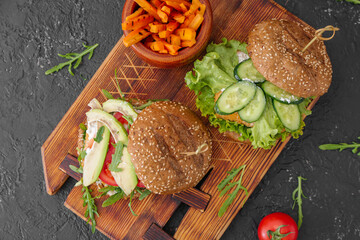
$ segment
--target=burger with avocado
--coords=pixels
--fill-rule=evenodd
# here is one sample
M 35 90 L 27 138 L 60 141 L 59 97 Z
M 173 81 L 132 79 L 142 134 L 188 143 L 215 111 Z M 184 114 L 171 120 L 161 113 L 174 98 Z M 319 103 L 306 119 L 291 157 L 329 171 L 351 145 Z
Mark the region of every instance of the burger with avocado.
M 121 199 L 137 197 L 141 200 L 152 192 L 156 194 L 169 194 L 179 192 L 196 185 L 206 173 L 210 165 L 211 155 L 211 141 L 208 131 L 202 122 L 191 110 L 179 103 L 170 101 L 146 102 L 137 100 L 109 99 L 101 105 L 98 100 L 94 99 L 88 105 L 92 108 L 86 114 L 86 124 L 82 124 L 80 128 L 78 147 L 80 166 L 80 172 L 82 172 L 82 185 L 86 187 L 96 182 L 100 192 L 111 196 L 103 202 L 103 206 L 108 206 Z
M 309 27 L 291 21 L 274 19 L 257 24 L 248 36 L 248 42 L 244 43 L 234 40 L 223 39 L 223 43 L 217 44 L 211 43 L 207 48 L 207 53 L 202 60 L 197 60 L 194 64 L 194 69 L 186 74 L 185 79 L 187 86 L 197 94 L 196 104 L 204 116 L 208 116 L 210 123 L 229 136 L 238 140 L 249 142 L 256 148 L 270 149 L 280 139 L 284 139 L 291 134 L 295 139 L 302 135 L 302 130 L 305 125 L 302 116 L 312 113 L 306 108 L 313 98 L 325 94 L 330 86 L 332 75 L 332 66 L 323 41 L 317 40 L 304 51 L 304 47 L 314 38 L 315 32 Z

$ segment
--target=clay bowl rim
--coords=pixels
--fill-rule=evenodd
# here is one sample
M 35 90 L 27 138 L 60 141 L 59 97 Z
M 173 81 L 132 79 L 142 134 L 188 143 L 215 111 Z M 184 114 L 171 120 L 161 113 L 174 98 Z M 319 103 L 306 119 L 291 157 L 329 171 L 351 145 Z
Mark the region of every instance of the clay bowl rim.
M 173 67 L 178 67 L 186 64 L 191 62 L 197 58 L 206 47 L 210 39 L 213 21 L 212 11 L 211 6 L 209 0 L 200 0 L 200 2 L 206 5 L 206 10 L 204 14 L 204 20 L 199 29 L 196 39 L 196 43 L 193 47 L 188 47 L 179 51 L 178 55 L 163 54 L 155 52 L 149 49 L 141 42 L 131 45 L 131 47 L 138 56 L 150 64 L 153 65 L 166 68 Z M 126 17 L 133 13 L 137 6 L 137 3 L 133 0 L 126 0 L 123 10 L 122 15 L 122 22 L 125 22 Z M 132 31 L 127 30 L 124 30 L 124 37 Z

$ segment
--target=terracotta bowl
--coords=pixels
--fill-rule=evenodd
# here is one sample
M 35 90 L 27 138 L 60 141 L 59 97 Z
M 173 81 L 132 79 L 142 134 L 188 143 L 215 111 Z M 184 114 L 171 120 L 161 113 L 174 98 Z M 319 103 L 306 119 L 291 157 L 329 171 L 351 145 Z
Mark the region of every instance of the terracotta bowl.
M 154 66 L 162 68 L 173 68 L 182 66 L 190 63 L 197 59 L 199 56 L 205 49 L 210 38 L 212 28 L 212 24 L 213 20 L 211 6 L 208 0 L 200 0 L 200 2 L 206 5 L 206 9 L 204 15 L 204 19 L 197 33 L 196 40 L 197 41 L 195 45 L 191 47 L 189 47 L 179 50 L 178 55 L 162 54 L 155 52 L 146 47 L 142 42 L 137 43 L 131 46 L 136 55 L 142 59 L 146 62 Z M 122 21 L 125 22 L 125 18 L 135 11 L 138 5 L 134 0 L 127 0 L 125 3 L 122 14 Z M 126 29 L 124 32 L 125 36 L 131 32 Z

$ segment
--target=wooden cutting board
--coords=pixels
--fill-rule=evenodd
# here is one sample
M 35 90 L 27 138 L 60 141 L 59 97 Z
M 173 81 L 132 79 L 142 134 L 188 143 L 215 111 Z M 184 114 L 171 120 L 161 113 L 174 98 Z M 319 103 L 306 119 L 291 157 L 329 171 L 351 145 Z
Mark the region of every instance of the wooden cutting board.
M 69 176 L 58 168 L 67 154 L 76 155 L 77 136 L 79 124 L 85 120 L 85 112 L 89 110 L 87 105 L 91 99 L 95 97 L 102 101 L 106 100 L 98 90 L 105 89 L 111 92 L 117 91 L 112 81 L 115 69 L 117 69 L 121 89 L 129 97 L 135 97 L 143 99 L 156 98 L 165 98 L 181 102 L 196 112 L 195 95 L 186 86 L 184 82 L 185 73 L 193 68 L 192 64 L 177 69 L 161 69 L 153 67 L 144 62 L 135 55 L 131 49 L 124 46 L 121 38 L 112 50 L 98 70 L 43 145 L 41 149 L 47 192 L 51 195 L 55 194 L 64 183 Z M 204 122 L 209 128 L 213 141 L 213 153 L 214 167 L 200 188 L 204 192 L 212 196 L 204 213 L 193 208 L 189 209 L 173 237 L 177 239 L 219 239 L 280 153 L 290 138 L 278 143 L 270 150 L 254 149 L 250 146 L 233 141 L 219 134 L 217 130 L 209 126 L 207 120 L 203 118 Z M 178 206 L 180 202 L 170 195 L 166 196 L 152 195 L 142 201 L 133 200 L 133 209 L 139 216 L 133 216 L 127 207 L 128 201 L 123 200 L 110 207 L 102 208 L 101 204 L 104 199 L 96 200 L 100 217 L 97 218 L 97 229 L 112 239 L 160 239 L 161 230 Z M 211 0 L 214 21 L 211 41 L 219 43 L 223 37 L 245 41 L 248 34 L 255 24 L 267 19 L 280 18 L 296 21 L 306 24 L 273 1 L 261 0 Z M 246 169 L 243 179 L 243 185 L 249 190 L 249 196 L 241 192 L 223 216 L 218 218 L 217 214 L 226 197 L 219 197 L 217 186 L 222 179 L 226 176 L 228 171 L 246 163 Z M 75 187 L 70 193 L 64 205 L 84 219 L 85 208 L 82 207 L 81 192 L 80 187 Z M 317 99 L 308 107 L 312 108 Z

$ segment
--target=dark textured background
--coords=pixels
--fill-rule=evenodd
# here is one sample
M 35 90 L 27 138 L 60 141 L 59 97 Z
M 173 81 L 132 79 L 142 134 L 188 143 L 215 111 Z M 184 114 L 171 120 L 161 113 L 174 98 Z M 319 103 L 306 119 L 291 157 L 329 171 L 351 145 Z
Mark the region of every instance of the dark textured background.
M 75 182 L 70 179 L 54 197 L 46 194 L 41 161 L 40 147 L 76 98 L 121 36 L 121 12 L 124 0 L 58 0 L 54 1 L 40 0 L 0 0 L 0 143 L 0 239 L 106 239 L 100 232 L 92 234 L 87 224 L 62 205 Z M 333 40 L 326 43 L 334 68 L 333 82 L 328 93 L 320 99 L 313 110 L 313 114 L 306 119 L 306 131 L 299 140 L 291 140 L 221 239 L 256 239 L 257 225 L 266 214 L 277 211 L 286 212 L 297 220 L 297 210 L 291 210 L 292 203 L 291 194 L 297 185 L 297 176 L 301 175 L 308 179 L 303 185 L 304 193 L 309 197 L 303 201 L 304 222 L 298 239 L 360 239 L 360 158 L 349 151 L 341 152 L 322 152 L 317 147 L 323 143 L 355 140 L 360 134 L 360 113 L 359 108 L 360 94 L 360 6 L 334 0 L 277 0 L 281 5 L 317 29 L 330 24 L 337 26 L 341 29 Z M 65 70 L 50 76 L 44 76 L 44 71 L 63 60 L 55 54 L 81 50 L 81 44 L 84 40 L 91 44 L 99 43 L 92 60 L 84 62 L 73 77 Z M 181 207 L 176 216 L 165 228 L 172 232 L 185 208 Z

